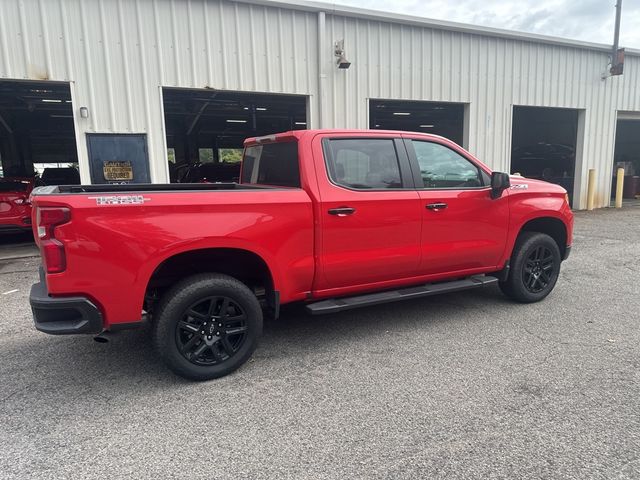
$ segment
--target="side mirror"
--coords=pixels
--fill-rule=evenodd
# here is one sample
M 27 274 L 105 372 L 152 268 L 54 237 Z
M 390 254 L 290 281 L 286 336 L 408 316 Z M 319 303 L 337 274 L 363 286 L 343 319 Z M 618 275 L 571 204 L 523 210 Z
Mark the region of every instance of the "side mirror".
M 495 199 L 499 198 L 504 190 L 510 187 L 510 178 L 509 174 L 500 172 L 493 172 L 491 176 L 491 198 Z

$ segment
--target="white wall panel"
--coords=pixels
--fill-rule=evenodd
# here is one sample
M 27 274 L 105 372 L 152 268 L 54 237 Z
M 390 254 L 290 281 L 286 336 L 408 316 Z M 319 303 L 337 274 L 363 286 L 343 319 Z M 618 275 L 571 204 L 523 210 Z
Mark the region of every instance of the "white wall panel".
M 587 170 L 595 167 L 598 177 L 597 205 L 608 205 L 617 110 L 638 110 L 640 106 L 640 56 L 627 55 L 624 76 L 604 79 L 600 77 L 607 67 L 608 53 L 598 50 L 495 37 L 335 15 L 327 15 L 328 40 L 332 42 L 344 38 L 346 55 L 353 64 L 349 70 L 338 70 L 333 63 L 333 56 L 327 59 L 325 69 L 329 74 L 328 103 L 330 126 L 368 128 L 368 98 L 406 99 L 470 103 L 469 150 L 496 169 L 508 170 L 510 160 L 512 109 L 514 105 L 571 108 L 585 110 L 584 157 L 582 161 L 581 184 L 586 184 Z M 586 190 L 578 188 L 577 205 L 586 205 Z
M 597 205 L 608 204 L 617 110 L 640 111 L 640 58 L 635 51 L 627 56 L 624 76 L 601 80 L 607 64 L 607 53 L 599 46 L 478 28 L 448 25 L 399 16 L 349 11 L 344 7 L 327 7 L 323 46 L 318 44 L 318 14 L 322 5 L 275 3 L 262 0 L 231 1 L 225 0 L 1 0 L 0 5 L 0 78 L 71 81 L 78 148 L 83 181 L 89 181 L 85 134 L 92 132 L 147 133 L 153 181 L 167 180 L 161 87 L 206 88 L 308 95 L 311 127 L 368 128 L 368 99 L 409 99 L 468 103 L 469 150 L 496 169 L 507 170 L 510 156 L 512 107 L 520 105 L 573 108 L 583 110 L 584 135 L 581 177 L 584 186 L 588 168 L 598 169 Z M 347 58 L 353 63 L 349 70 L 337 70 L 332 43 L 344 38 Z M 321 121 L 318 86 L 321 74 L 325 100 Z M 586 204 L 586 189 L 576 189 L 580 207 Z M 77 113 L 80 106 L 89 107 L 90 117 L 82 120 Z
M 314 13 L 213 0 L 3 0 L 0 4 L 0 78 L 65 81 L 71 82 L 78 149 L 83 182 L 89 182 L 85 133 L 98 132 L 147 133 L 152 176 L 153 181 L 167 181 L 167 173 L 161 92 L 161 87 L 206 88 L 315 95 L 317 86 L 317 19 Z M 89 119 L 80 119 L 78 111 L 81 106 L 89 107 Z

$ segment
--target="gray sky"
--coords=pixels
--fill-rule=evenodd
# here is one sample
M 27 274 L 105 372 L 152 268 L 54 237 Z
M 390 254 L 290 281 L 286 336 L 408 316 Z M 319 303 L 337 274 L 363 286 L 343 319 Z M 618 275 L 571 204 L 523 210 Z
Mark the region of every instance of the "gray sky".
M 615 0 L 417 0 L 334 0 L 334 3 L 432 18 L 521 31 L 571 38 L 598 43 L 611 44 L 613 40 L 615 13 Z M 640 49 L 640 0 L 625 0 L 623 3 L 620 46 Z

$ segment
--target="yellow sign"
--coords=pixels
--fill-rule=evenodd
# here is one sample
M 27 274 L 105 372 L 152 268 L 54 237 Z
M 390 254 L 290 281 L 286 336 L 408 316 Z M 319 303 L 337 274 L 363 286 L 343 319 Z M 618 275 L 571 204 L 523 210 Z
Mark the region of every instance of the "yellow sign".
M 103 163 L 103 167 L 104 179 L 108 181 L 129 181 L 133 180 L 133 169 L 130 161 L 108 161 Z

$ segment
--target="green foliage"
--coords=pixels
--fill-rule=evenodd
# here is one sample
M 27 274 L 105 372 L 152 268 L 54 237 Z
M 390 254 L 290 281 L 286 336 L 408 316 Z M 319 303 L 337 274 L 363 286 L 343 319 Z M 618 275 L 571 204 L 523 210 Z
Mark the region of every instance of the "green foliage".
M 224 148 L 219 150 L 219 161 L 227 163 L 236 163 L 241 161 L 242 157 L 243 149 L 233 148 Z
M 213 149 L 211 148 L 200 148 L 198 152 L 199 152 L 199 161 L 202 163 L 212 163 L 214 160 L 213 153 Z
M 168 148 L 167 153 L 169 163 L 170 162 L 174 164 L 176 163 L 175 150 L 174 148 Z

